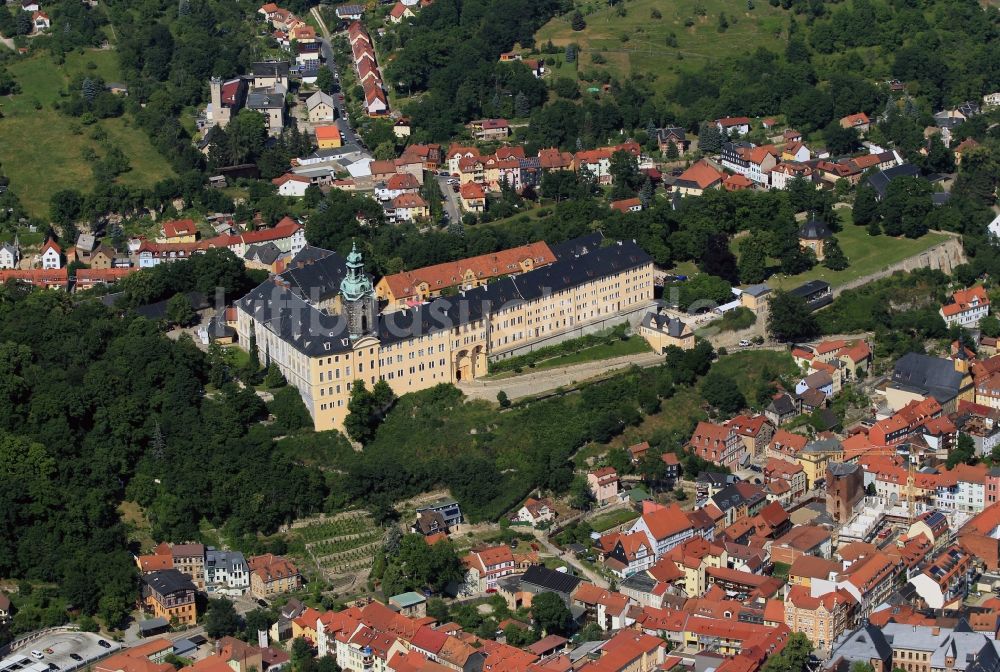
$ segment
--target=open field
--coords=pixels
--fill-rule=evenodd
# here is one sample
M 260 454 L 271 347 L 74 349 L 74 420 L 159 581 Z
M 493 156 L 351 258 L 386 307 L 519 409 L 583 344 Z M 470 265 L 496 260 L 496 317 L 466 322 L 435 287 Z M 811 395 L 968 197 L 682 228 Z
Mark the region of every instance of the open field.
M 918 239 L 895 238 L 882 235 L 874 238 L 868 235 L 866 227 L 856 226 L 852 222 L 850 209 L 838 209 L 843 229 L 835 234 L 842 249 L 851 264 L 844 271 L 832 271 L 819 264 L 809 271 L 795 276 L 772 276 L 767 284 L 773 288 L 790 289 L 810 280 L 819 279 L 826 281 L 835 287 L 877 272 L 887 267 L 941 243 L 948 239 L 947 235 L 931 232 Z
M 173 174 L 169 166 L 127 114 L 122 117 L 102 120 L 89 127 L 53 109 L 52 105 L 63 97 L 64 90 L 74 75 L 91 73 L 111 82 L 120 78 L 116 54 L 111 51 L 89 50 L 67 54 L 65 64 L 58 66 L 45 54 L 12 63 L 7 67 L 21 85 L 21 93 L 0 100 L 3 117 L 0 121 L 0 162 L 11 181 L 11 187 L 32 216 L 46 217 L 51 195 L 62 189 L 73 188 L 86 192 L 96 184 L 90 166 L 82 155 L 85 148 L 93 149 L 99 156 L 106 151 L 91 135 L 98 126 L 106 133 L 108 142 L 121 148 L 127 156 L 132 169 L 118 178 L 123 185 L 148 186 Z
M 588 24 L 584 31 L 572 31 L 569 21 L 572 14 L 556 17 L 538 31 L 536 38 L 538 45 L 550 40 L 559 47 L 575 41 L 582 51 L 577 63 L 581 69 L 605 68 L 617 77 L 636 73 L 655 78 L 654 86 L 663 91 L 680 73 L 697 68 L 712 60 L 721 62 L 734 55 L 750 53 L 761 47 L 776 51 L 784 50 L 788 12 L 759 0 L 750 12 L 744 0 L 679 0 L 675 3 L 663 3 L 656 0 L 633 0 L 611 7 L 603 3 L 585 2 L 578 5 Z M 718 32 L 719 12 L 724 12 L 730 27 L 723 33 Z M 598 52 L 607 63 L 594 66 L 591 56 Z M 559 74 L 571 75 L 570 63 L 557 70 Z M 672 33 L 676 41 L 676 48 L 667 44 Z M 661 19 L 652 18 L 654 9 L 661 13 Z M 618 16 L 619 7 L 623 7 L 627 15 Z M 694 22 L 690 27 L 684 25 L 687 20 Z M 598 9 L 591 14 L 587 9 Z

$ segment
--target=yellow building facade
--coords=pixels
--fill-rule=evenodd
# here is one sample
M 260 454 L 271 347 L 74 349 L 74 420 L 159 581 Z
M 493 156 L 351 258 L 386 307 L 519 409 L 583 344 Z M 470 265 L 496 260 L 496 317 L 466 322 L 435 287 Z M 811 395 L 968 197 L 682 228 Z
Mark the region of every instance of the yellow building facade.
M 416 307 L 378 315 L 372 281 L 364 275 L 360 254 L 353 252 L 346 260 L 335 253 L 308 248 L 291 263 L 288 270 L 259 286 L 238 303 L 237 331 L 243 348 L 256 348 L 262 362 L 275 362 L 290 384 L 296 387 L 311 414 L 317 431 L 343 428 L 352 387 L 361 380 L 369 388 L 383 379 L 397 396 L 445 383 L 457 383 L 486 375 L 489 358 L 502 358 L 540 341 L 640 310 L 653 301 L 652 259 L 633 243 L 627 242 L 591 250 L 587 255 L 560 260 L 546 267 L 513 278 L 504 278 L 453 297 L 443 297 Z

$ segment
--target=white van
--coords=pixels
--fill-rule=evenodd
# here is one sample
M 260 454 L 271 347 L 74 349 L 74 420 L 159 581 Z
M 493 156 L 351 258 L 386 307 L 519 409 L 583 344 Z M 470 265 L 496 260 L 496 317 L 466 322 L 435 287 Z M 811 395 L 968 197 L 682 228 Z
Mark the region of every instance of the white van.
M 38 660 L 40 660 L 44 657 L 42 652 L 38 650 L 32 650 L 30 653 L 32 657 Z

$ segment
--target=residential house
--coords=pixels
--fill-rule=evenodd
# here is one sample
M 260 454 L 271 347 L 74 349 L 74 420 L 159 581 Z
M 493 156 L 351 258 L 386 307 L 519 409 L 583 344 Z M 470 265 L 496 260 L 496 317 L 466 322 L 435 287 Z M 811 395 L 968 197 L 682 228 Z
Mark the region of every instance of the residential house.
M 940 609 L 953 605 L 960 609 L 970 587 L 970 576 L 975 557 L 958 545 L 953 545 L 940 554 L 919 573 L 910 578 L 909 582 L 914 588 L 918 596 L 932 609 Z
M 835 642 L 854 625 L 857 600 L 846 590 L 840 588 L 817 597 L 812 596 L 808 589 L 802 586 L 793 586 L 784 600 L 784 622 L 791 630 L 804 633 L 816 649 L 822 652 L 828 652 Z
M 0 592 L 0 624 L 5 624 L 9 622 L 12 616 L 12 604 L 10 598 L 6 593 Z
M 700 421 L 688 443 L 689 449 L 703 459 L 728 468 L 736 468 L 744 463 L 748 456 L 748 452 L 735 429 L 731 427 L 722 426 L 707 422 Z
M 478 183 L 472 182 L 468 182 L 460 186 L 460 199 L 461 205 L 464 211 L 474 213 L 480 213 L 485 212 L 486 206 L 486 197 L 485 190 Z
M 397 24 L 408 18 L 413 18 L 415 15 L 412 10 L 401 2 L 397 0 L 389 14 L 389 19 L 391 23 Z
M 750 130 L 750 119 L 746 117 L 725 117 L 715 121 L 717 127 L 720 132 L 727 136 L 737 135 L 742 136 L 748 134 Z
M 798 163 L 782 161 L 772 168 L 770 175 L 770 186 L 772 189 L 783 190 L 787 189 L 790 181 L 797 178 L 802 178 L 812 183 L 813 172 L 813 168 L 805 163 Z
M 676 502 L 668 506 L 649 506 L 628 530 L 629 534 L 642 531 L 646 535 L 653 549 L 655 557 L 657 560 L 673 548 L 683 543 L 694 536 L 694 528 L 688 516 Z
M 62 268 L 62 252 L 61 247 L 51 238 L 46 241 L 41 250 L 40 256 L 43 270 L 54 270 Z
M 830 558 L 832 550 L 832 539 L 830 531 L 820 526 L 814 525 L 797 525 L 788 532 L 772 542 L 771 547 L 771 561 L 790 564 L 801 555 L 813 555 L 823 558 Z
M 739 299 L 741 306 L 747 308 L 756 313 L 764 309 L 767 305 L 770 299 L 771 289 L 765 284 L 757 284 L 745 288 L 741 291 Z
M 35 33 L 45 31 L 51 28 L 51 19 L 44 11 L 37 11 L 32 13 L 32 26 Z
M 367 115 L 373 117 L 382 116 L 388 113 L 388 101 L 381 86 L 369 82 L 363 87 L 365 100 L 364 104 L 364 108 Z
M 778 479 L 786 481 L 789 485 L 791 490 L 791 498 L 796 498 L 805 494 L 807 487 L 805 469 L 797 462 L 791 462 L 785 459 L 769 458 L 763 469 L 764 482 L 765 484 Z
M 475 139 L 484 142 L 492 142 L 506 139 L 510 134 L 510 128 L 509 123 L 506 119 L 498 118 L 496 119 L 488 119 L 478 120 L 470 122 L 469 127 Z
M 970 288 L 957 291 L 953 293 L 951 300 L 941 307 L 939 311 L 942 317 L 949 326 L 956 325 L 966 328 L 974 328 L 978 326 L 981 319 L 989 314 L 990 299 L 981 284 Z
M 250 586 L 250 571 L 243 554 L 237 551 L 220 551 L 208 546 L 205 555 L 205 581 L 206 591 L 232 595 L 242 595 Z
M 740 191 L 754 188 L 754 184 L 750 179 L 739 173 L 728 175 L 723 181 L 722 188 L 727 191 Z
M 247 563 L 250 573 L 250 593 L 257 598 L 264 598 L 297 590 L 302 586 L 302 576 L 296 566 L 286 558 L 269 554 L 257 556 L 252 556 Z
M 306 101 L 306 107 L 309 121 L 315 124 L 333 121 L 336 117 L 336 108 L 332 96 L 321 91 L 317 91 L 310 96 Z M 325 147 L 320 143 L 320 150 Z M 339 143 L 334 146 L 340 146 Z
M 765 410 L 765 415 L 770 422 L 777 427 L 790 421 L 799 415 L 800 409 L 797 400 L 786 392 L 782 392 L 775 395 L 769 403 Z
M 599 506 L 607 504 L 617 500 L 619 491 L 619 478 L 616 470 L 612 467 L 601 467 L 590 471 L 587 476 L 588 487 L 592 495 Z
M 527 523 L 534 527 L 554 521 L 556 516 L 552 503 L 549 499 L 542 499 L 528 498 L 517 512 L 517 519 L 521 522 Z
M 623 534 L 617 533 L 606 535 L 607 539 L 603 557 L 604 564 L 608 569 L 621 578 L 626 578 L 634 574 L 646 571 L 653 564 L 655 557 L 654 548 L 646 534 L 640 531 Z
M 272 179 L 272 182 L 277 188 L 278 195 L 286 197 L 303 197 L 312 182 L 309 178 L 292 173 L 286 173 L 280 177 Z
M 613 631 L 620 630 L 630 624 L 630 620 L 628 616 L 630 601 L 628 597 L 620 593 L 606 590 L 586 582 L 581 582 L 571 596 L 573 605 L 583 608 L 588 615 L 590 615 L 603 631 Z
M 390 208 L 393 213 L 391 220 L 395 222 L 412 222 L 427 219 L 430 215 L 429 205 L 419 194 L 411 193 L 403 193 L 396 197 L 391 201 Z
M 800 141 L 788 142 L 782 149 L 780 159 L 782 164 L 788 162 L 801 165 L 805 162 L 811 160 L 811 152 L 808 147 Z
M 690 146 L 690 141 L 686 137 L 686 133 L 683 128 L 675 126 L 668 126 L 657 130 L 657 141 L 659 150 L 661 154 L 666 155 L 669 146 L 673 145 L 677 151 L 678 157 L 684 157 Z
M 657 311 L 658 312 L 648 312 L 643 318 L 639 326 L 639 335 L 646 339 L 652 349 L 659 353 L 665 353 L 668 347 L 678 347 L 684 350 L 693 349 L 695 344 L 695 335 L 690 326 L 678 319 Z
M 273 137 L 280 135 L 284 127 L 285 101 L 285 90 L 263 89 L 252 88 L 247 94 L 245 108 L 259 113 L 265 117 L 265 125 L 269 135 Z
M 195 593 L 197 589 L 188 576 L 176 569 L 168 569 L 142 575 L 142 593 L 144 606 L 156 617 L 169 621 L 174 620 L 181 625 L 194 625 L 196 621 Z
M 845 129 L 854 129 L 859 135 L 863 135 L 869 131 L 871 127 L 871 123 L 867 114 L 862 112 L 842 117 L 839 122 L 841 127 Z
M 515 573 L 515 564 L 513 555 L 509 546 L 501 545 L 474 550 L 462 559 L 467 569 L 466 580 L 466 590 L 473 593 L 482 593 L 497 588 L 497 582 L 502 578 Z
M 750 456 L 762 456 L 775 433 L 775 426 L 762 414 L 751 416 L 743 414 L 735 417 L 726 422 L 725 426 L 735 429 Z
M 631 198 L 612 201 L 610 204 L 611 209 L 623 213 L 641 212 L 643 208 L 641 199 L 637 198 Z
M 16 244 L 6 243 L 2 243 L 0 246 L 0 269 L 15 269 L 20 259 L 20 251 Z
M 673 184 L 673 190 L 683 196 L 701 196 L 706 190 L 720 187 L 725 175 L 717 170 L 704 159 L 694 164 L 677 177 Z
M 944 413 L 950 413 L 954 411 L 959 400 L 973 401 L 975 394 L 974 382 L 968 370 L 967 362 L 959 358 L 952 360 L 911 352 L 905 354 L 895 363 L 891 377 L 885 389 L 885 395 L 888 406 L 893 409 L 900 409 L 913 400 L 921 401 L 932 396 L 941 406 Z

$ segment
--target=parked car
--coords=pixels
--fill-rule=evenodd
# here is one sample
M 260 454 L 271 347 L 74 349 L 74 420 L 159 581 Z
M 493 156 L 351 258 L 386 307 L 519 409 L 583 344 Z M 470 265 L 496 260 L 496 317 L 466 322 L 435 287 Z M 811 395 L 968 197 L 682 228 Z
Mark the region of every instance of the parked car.
M 74 660 L 79 662 L 83 660 L 83 658 L 78 654 L 74 653 L 70 653 L 68 656 Z
M 269 604 L 263 599 L 259 598 L 258 600 L 257 598 L 257 603 L 260 607 L 264 608 L 268 608 Z
M 111 644 L 106 641 L 106 640 L 102 639 L 98 640 L 98 645 L 102 647 L 102 648 L 109 649 L 111 648 Z
M 47 665 L 48 669 L 52 672 L 57 672 L 60 668 L 55 663 L 49 662 Z
M 41 651 L 37 650 L 31 650 L 30 655 L 34 658 L 39 660 L 44 657 L 44 655 Z
M 749 347 L 751 344 L 749 340 L 745 339 L 741 339 L 739 342 L 739 347 Z

